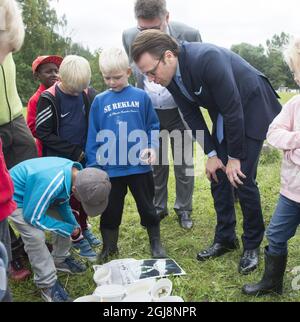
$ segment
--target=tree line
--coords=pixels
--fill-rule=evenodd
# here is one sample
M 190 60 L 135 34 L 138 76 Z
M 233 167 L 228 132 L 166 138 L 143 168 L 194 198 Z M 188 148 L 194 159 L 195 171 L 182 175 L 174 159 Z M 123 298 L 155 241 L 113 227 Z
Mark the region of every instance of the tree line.
M 92 71 L 92 86 L 98 91 L 102 91 L 106 88 L 102 78 L 99 72 L 98 63 L 99 54 L 100 50 L 93 52 L 79 44 L 73 42 L 70 36 L 66 35 L 67 25 L 67 20 L 65 16 L 59 17 L 54 9 L 50 5 L 51 0 L 18 0 L 23 11 L 23 16 L 26 32 L 24 44 L 21 51 L 14 55 L 15 60 L 17 67 L 17 83 L 19 94 L 24 105 L 27 105 L 28 100 L 35 91 L 38 85 L 33 78 L 31 67 L 32 62 L 37 56 L 42 55 L 54 54 L 64 56 L 71 54 L 75 54 L 85 57 L 90 63 Z M 255 46 L 245 43 L 231 46 L 232 50 L 247 60 L 247 61 L 266 75 L 276 89 L 281 85 L 293 88 L 295 87 L 289 69 L 283 60 L 282 53 L 282 48 L 288 43 L 290 36 L 284 32 L 279 35 L 274 35 L 272 39 L 266 41 L 266 49 L 263 45 Z
M 53 54 L 64 56 L 71 54 L 83 56 L 89 61 L 92 71 L 92 86 L 98 91 L 104 90 L 105 86 L 102 78 L 99 72 L 98 63 L 99 54 L 98 51 L 93 53 L 87 48 L 85 48 L 79 44 L 73 42 L 71 38 L 66 33 L 67 21 L 65 16 L 59 18 L 55 10 L 50 5 L 51 0 L 18 0 L 21 6 L 23 13 L 23 19 L 26 31 L 24 44 L 20 52 L 14 55 L 15 62 L 17 67 L 17 86 L 22 101 L 25 106 L 30 98 L 37 89 L 38 84 L 33 78 L 31 66 L 33 61 L 37 56 Z
M 274 35 L 271 39 L 266 41 L 265 48 L 263 45 L 255 46 L 245 43 L 231 46 L 231 50 L 235 52 L 241 56 L 256 68 L 262 72 L 268 77 L 275 89 L 279 88 L 281 86 L 285 86 L 291 88 L 297 88 L 296 84 L 293 79 L 290 70 L 287 65 L 284 61 L 283 57 L 283 53 L 284 49 L 288 44 L 291 38 L 289 34 L 283 32 L 279 35 Z

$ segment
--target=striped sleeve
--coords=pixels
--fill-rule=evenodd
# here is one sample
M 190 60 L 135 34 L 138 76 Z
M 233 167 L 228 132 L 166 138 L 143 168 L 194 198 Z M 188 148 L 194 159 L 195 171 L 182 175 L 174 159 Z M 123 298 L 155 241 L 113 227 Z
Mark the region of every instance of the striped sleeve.
M 36 128 L 37 128 L 43 123 L 53 116 L 53 111 L 52 113 L 51 105 L 50 105 L 43 110 L 37 114 L 36 119 Z

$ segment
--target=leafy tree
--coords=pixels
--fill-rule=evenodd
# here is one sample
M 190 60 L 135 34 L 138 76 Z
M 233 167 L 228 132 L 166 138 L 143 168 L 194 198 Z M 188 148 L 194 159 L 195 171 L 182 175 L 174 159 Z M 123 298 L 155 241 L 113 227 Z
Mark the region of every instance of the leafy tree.
M 51 0 L 18 0 L 21 6 L 23 13 L 23 19 L 26 31 L 25 40 L 21 51 L 14 56 L 17 68 L 17 86 L 23 104 L 26 105 L 28 100 L 35 91 L 38 85 L 33 78 L 31 66 L 33 61 L 37 56 L 53 54 L 64 56 L 71 54 L 81 55 L 87 59 L 91 64 L 93 76 L 92 81 L 92 86 L 99 90 L 103 90 L 103 82 L 99 76 L 99 68 L 96 68 L 97 55 L 92 54 L 89 49 L 73 42 L 69 36 L 63 35 L 63 31 L 67 26 L 67 21 L 65 16 L 58 18 L 56 11 L 50 6 Z
M 23 13 L 23 19 L 26 31 L 24 44 L 21 51 L 15 55 L 15 59 L 17 67 L 17 85 L 23 103 L 26 104 L 30 96 L 35 92 L 37 85 L 34 81 L 31 68 L 32 61 L 39 55 L 52 54 L 64 55 L 68 47 L 71 40 L 60 36 L 55 30 L 66 23 L 65 19 L 59 20 L 54 9 L 51 9 L 47 0 L 19 0 Z
M 265 74 L 270 80 L 272 84 L 276 89 L 282 85 L 287 87 L 294 88 L 295 84 L 292 77 L 288 67 L 283 58 L 283 54 L 284 49 L 289 42 L 290 36 L 283 32 L 279 35 L 274 35 L 271 39 L 266 41 L 266 49 L 263 45 L 255 46 L 245 43 L 231 46 L 231 50 L 237 53 L 252 65 L 259 70 Z
M 282 85 L 293 88 L 295 85 L 293 78 L 287 65 L 284 61 L 283 56 L 283 52 L 290 40 L 290 35 L 283 32 L 279 35 L 274 35 L 271 40 L 266 41 L 268 57 L 268 67 L 267 65 L 268 72 L 268 76 L 276 88 Z
M 267 60 L 267 56 L 265 54 L 265 50 L 263 46 L 262 45 L 256 46 L 251 45 L 247 43 L 240 43 L 242 44 L 232 46 L 231 49 L 233 51 L 242 57 L 253 66 L 264 73 L 266 69 Z

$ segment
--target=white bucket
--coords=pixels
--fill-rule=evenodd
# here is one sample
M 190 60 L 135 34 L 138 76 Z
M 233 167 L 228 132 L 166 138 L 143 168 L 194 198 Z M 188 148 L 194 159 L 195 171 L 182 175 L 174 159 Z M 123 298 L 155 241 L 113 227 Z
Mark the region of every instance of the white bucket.
M 73 302 L 100 302 L 101 300 L 101 298 L 94 295 L 90 295 L 86 296 L 80 297 L 74 300 Z
M 165 296 L 167 297 L 163 297 L 156 301 L 157 302 L 184 302 L 184 301 L 181 297 L 177 296 Z
M 132 284 L 126 285 L 127 296 L 124 298 L 123 302 L 152 302 L 152 297 L 150 296 L 150 292 L 156 281 L 155 279 L 148 279 L 146 280 L 139 280 Z
M 102 302 L 120 302 L 125 298 L 126 294 L 126 289 L 121 285 L 113 284 L 109 284 L 111 285 L 102 285 L 97 287 L 94 292 L 93 295 L 100 297 Z
M 152 302 L 152 299 L 150 295 L 146 293 L 132 293 L 134 294 L 130 294 L 125 297 L 122 302 L 144 302 L 144 303 L 148 302 Z
M 155 279 L 148 279 L 144 280 L 139 280 L 132 284 L 126 285 L 126 288 L 128 296 L 130 295 L 139 294 L 150 294 L 150 292 L 156 281 Z
M 96 270 L 93 276 L 93 278 L 94 280 L 98 287 L 99 286 L 104 285 L 111 284 L 111 269 L 105 266 L 102 266 L 102 267 Z
M 157 281 L 152 288 L 150 292 L 151 297 L 154 302 L 159 301 L 163 298 L 165 297 L 169 297 L 171 295 L 172 291 L 172 283 L 170 279 L 165 278 Z

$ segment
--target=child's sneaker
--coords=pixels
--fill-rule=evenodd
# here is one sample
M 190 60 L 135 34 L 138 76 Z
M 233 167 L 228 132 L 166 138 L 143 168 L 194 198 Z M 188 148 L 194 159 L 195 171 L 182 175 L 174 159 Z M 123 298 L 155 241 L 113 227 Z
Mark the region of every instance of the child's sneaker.
M 82 233 L 85 238 L 93 248 L 93 246 L 98 246 L 102 244 L 101 240 L 97 239 L 97 238 L 92 232 L 90 229 L 87 229 L 82 232 Z
M 45 302 L 72 302 L 72 300 L 69 296 L 68 294 L 59 282 L 57 280 L 53 287 L 42 289 L 41 291 L 41 295 Z
M 80 274 L 86 271 L 86 266 L 73 258 L 74 257 L 69 256 L 61 263 L 55 264 L 57 271 L 64 272 L 72 274 Z
M 97 255 L 95 251 L 93 251 L 87 239 L 83 239 L 78 242 L 73 242 L 73 244 L 72 246 L 78 254 L 80 256 L 92 262 L 95 262 L 96 260 Z

